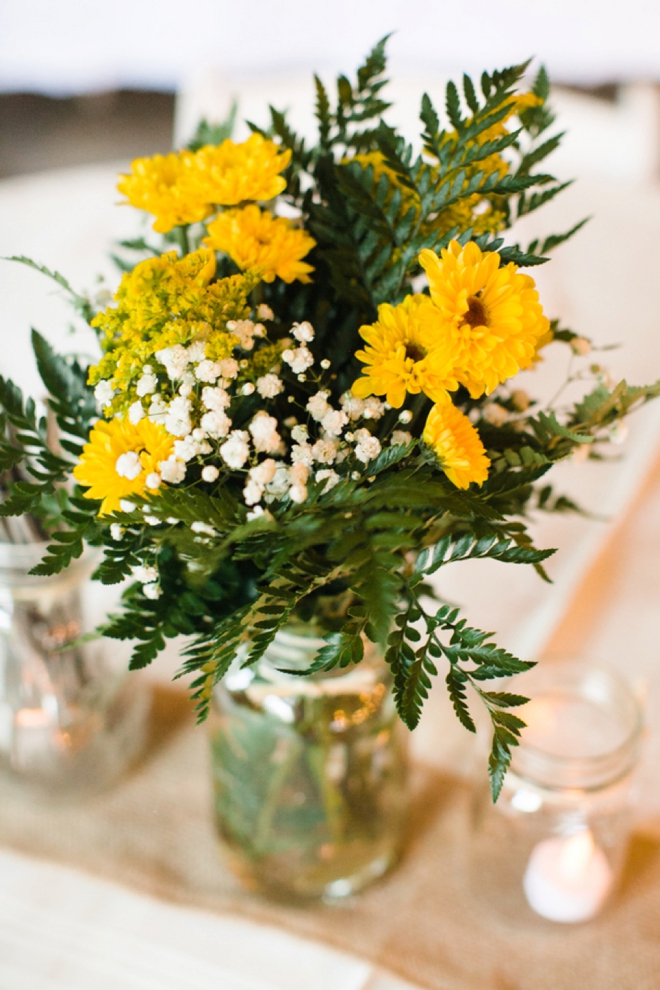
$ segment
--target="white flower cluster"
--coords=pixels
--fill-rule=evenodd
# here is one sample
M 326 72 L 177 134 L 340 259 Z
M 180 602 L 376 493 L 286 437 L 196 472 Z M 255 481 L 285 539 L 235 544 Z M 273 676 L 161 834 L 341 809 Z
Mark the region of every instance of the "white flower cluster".
M 159 577 L 157 568 L 153 566 L 141 564 L 133 567 L 132 572 L 135 579 L 142 584 L 142 591 L 145 596 L 150 599 L 155 600 L 162 594 L 162 590 L 158 582 Z
M 252 382 L 236 385 L 241 369 L 248 366 L 247 359 L 209 360 L 204 338 L 185 347 L 178 344 L 156 351 L 150 364 L 145 365 L 136 387 L 137 398 L 128 411 L 129 420 L 136 425 L 145 417 L 162 425 L 174 439 L 172 452 L 146 479 L 147 488 L 155 492 L 162 484 L 175 485 L 185 481 L 190 462 L 211 456 L 201 469 L 202 480 L 211 484 L 219 478 L 223 467 L 232 471 L 247 471 L 242 494 L 250 520 L 268 514 L 267 505 L 285 497 L 300 505 L 307 499 L 310 478 L 323 484 L 323 492 L 330 491 L 342 478 L 336 467 L 349 457 L 367 466 L 381 451 L 381 443 L 364 424 L 351 432 L 352 425 L 379 420 L 390 406 L 375 397 L 357 399 L 350 391 L 341 396 L 338 409 L 331 404 L 330 391 L 319 387 L 305 405 L 309 426 L 290 416 L 282 425 L 267 409 L 260 409 L 239 429 L 234 428 L 231 412 L 234 401 L 256 393 L 267 402 L 284 392 L 285 386 L 275 367 Z M 281 359 L 300 380 L 316 364 L 309 346 L 314 339 L 314 328 L 306 321 L 293 325 L 290 340 L 285 341 Z M 239 319 L 226 324 L 240 349 L 251 352 L 257 338 L 265 336 L 263 324 Z M 120 476 L 134 481 L 142 469 L 139 453 L 131 451 L 118 457 L 115 469 Z M 96 398 L 101 406 L 108 406 L 115 396 L 110 382 L 102 381 L 96 386 Z M 160 593 L 156 575 L 145 576 L 144 568 L 136 574 L 151 598 Z M 407 443 L 410 435 L 400 430 L 392 434 L 391 443 Z M 272 309 L 263 305 L 258 309 L 259 319 L 273 319 Z M 200 540 L 213 534 L 195 526 Z M 325 358 L 319 365 L 326 372 L 331 363 Z M 113 539 L 121 538 L 120 526 L 113 531 Z M 165 376 L 170 384 L 162 389 L 159 384 Z M 126 501 L 126 512 L 135 508 Z

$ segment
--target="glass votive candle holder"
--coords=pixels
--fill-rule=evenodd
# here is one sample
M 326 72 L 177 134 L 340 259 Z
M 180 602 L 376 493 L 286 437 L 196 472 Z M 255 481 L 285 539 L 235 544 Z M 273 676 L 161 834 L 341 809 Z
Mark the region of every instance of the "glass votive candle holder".
M 526 724 L 496 804 L 483 792 L 476 801 L 472 850 L 472 886 L 480 900 L 491 901 L 499 913 L 517 921 L 535 916 L 559 923 L 584 923 L 598 914 L 616 888 L 625 859 L 634 801 L 634 772 L 639 759 L 643 730 L 642 708 L 629 685 L 616 674 L 584 664 L 547 662 L 516 679 L 515 691 L 533 699 L 518 710 Z

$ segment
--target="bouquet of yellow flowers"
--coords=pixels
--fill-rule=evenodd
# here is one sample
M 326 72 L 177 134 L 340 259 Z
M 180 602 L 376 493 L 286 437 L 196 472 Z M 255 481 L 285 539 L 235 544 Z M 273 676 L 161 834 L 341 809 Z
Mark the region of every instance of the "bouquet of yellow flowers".
M 191 146 L 170 155 L 137 160 L 117 186 L 129 204 L 151 215 L 153 230 L 163 237 L 123 242 L 138 260 L 120 260 L 124 273 L 111 305 L 99 310 L 52 272 L 98 335 L 100 356 L 90 368 L 54 352 L 42 336 L 33 334 L 36 358 L 60 432 L 58 450 L 50 449 L 44 424 L 10 381 L 0 380 L 3 431 L 0 465 L 5 472 L 22 462 L 28 479 L 6 483 L 2 515 L 33 513 L 53 535 L 48 554 L 34 573 L 52 575 L 82 553 L 84 542 L 104 549 L 95 577 L 108 585 L 131 578 L 120 614 L 109 617 L 103 635 L 136 640 L 131 667 L 143 667 L 177 634 L 189 637 L 181 673 L 191 676 L 199 717 L 205 718 L 214 689 L 242 647 L 243 666 L 255 665 L 283 626 L 295 619 L 311 623 L 326 642 L 306 674 L 360 664 L 368 640 L 380 647 L 392 672 L 397 710 L 411 729 L 441 663 L 456 714 L 473 731 L 466 693 L 470 684 L 491 714 L 494 736 L 489 768 L 495 797 L 524 722 L 510 711 L 527 700 L 488 683 L 529 668 L 460 618 L 457 607 L 435 600 L 429 577 L 448 563 L 477 557 L 533 566 L 540 574 L 551 550 L 534 548 L 526 528 L 529 512 L 575 508 L 539 481 L 554 464 L 580 446 L 607 443 L 614 421 L 660 392 L 660 386 L 612 388 L 594 378 L 592 391 L 573 407 L 540 409 L 514 382 L 552 342 L 579 350 L 581 339 L 545 315 L 529 269 L 582 226 L 522 248 L 503 236 L 514 221 L 547 203 L 567 185 L 536 169 L 560 141 L 549 137 L 548 80 L 541 69 L 530 91 L 518 91 L 527 64 L 481 76 L 479 91 L 469 77 L 447 87 L 445 125 L 426 94 L 421 101 L 421 147 L 416 150 L 384 122 L 384 44 L 379 43 L 351 82 L 340 76 L 335 101 L 317 79 L 318 144 L 308 148 L 275 109 L 267 132 L 253 126 L 248 141 L 217 140 L 207 123 Z

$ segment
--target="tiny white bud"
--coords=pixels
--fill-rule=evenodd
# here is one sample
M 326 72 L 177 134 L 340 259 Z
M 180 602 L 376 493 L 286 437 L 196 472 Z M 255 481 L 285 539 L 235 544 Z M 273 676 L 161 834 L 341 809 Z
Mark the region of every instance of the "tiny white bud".
M 409 424 L 413 417 L 412 411 L 403 409 L 398 416 L 398 421 L 404 424 Z
M 315 334 L 313 327 L 307 320 L 301 323 L 294 323 L 291 333 L 294 338 L 303 344 L 311 342 L 314 338 Z
M 141 402 L 137 400 L 129 407 L 128 416 L 130 422 L 135 425 L 145 416 L 145 412 Z
M 320 363 L 322 369 L 327 370 L 331 367 L 331 361 L 326 358 L 327 359 L 323 359 Z
M 134 503 L 130 501 L 125 499 L 120 499 L 120 507 L 121 511 L 128 513 L 135 511 L 136 507 Z
M 503 426 L 508 420 L 509 414 L 507 410 L 499 404 L 495 402 L 487 402 L 483 408 L 483 418 L 492 425 L 497 426 Z
M 247 382 L 242 386 L 241 390 L 241 394 L 245 396 L 251 396 L 255 391 L 255 386 L 252 382 Z
M 136 580 L 142 583 L 148 583 L 157 581 L 158 577 L 158 571 L 154 566 L 150 565 L 139 564 L 131 568 L 132 573 Z
M 214 482 L 218 478 L 219 472 L 218 468 L 213 465 L 207 465 L 202 469 L 201 476 L 203 481 L 210 483 Z
M 524 411 L 529 407 L 531 400 L 529 394 L 524 390 L 520 389 L 514 391 L 511 396 L 515 408 L 519 411 Z
M 216 536 L 217 532 L 213 526 L 202 521 L 194 521 L 191 525 L 191 530 L 196 533 L 212 536 Z
M 129 451 L 118 456 L 115 466 L 115 470 L 118 475 L 132 481 L 136 479 L 142 471 L 142 466 L 138 452 L 134 451 Z
M 161 479 L 160 475 L 156 472 L 151 472 L 146 478 L 146 486 L 151 489 L 158 489 L 161 484 Z
M 572 339 L 570 343 L 570 346 L 574 354 L 581 356 L 587 356 L 591 351 L 591 342 L 586 338 L 578 336 Z

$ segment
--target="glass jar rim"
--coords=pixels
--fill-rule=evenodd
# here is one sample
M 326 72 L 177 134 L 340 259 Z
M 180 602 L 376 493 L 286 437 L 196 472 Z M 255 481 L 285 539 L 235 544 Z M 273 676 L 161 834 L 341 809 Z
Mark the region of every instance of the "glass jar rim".
M 520 743 L 514 750 L 511 767 L 513 773 L 538 786 L 551 789 L 571 789 L 592 790 L 613 784 L 630 773 L 638 759 L 644 728 L 644 717 L 641 705 L 630 684 L 616 671 L 606 665 L 563 658 L 561 661 L 546 661 L 529 672 L 516 678 L 515 691 L 531 695 L 531 700 L 544 697 L 542 693 L 535 694 L 535 688 L 553 688 L 566 696 L 580 697 L 596 705 L 593 693 L 585 692 L 584 685 L 599 686 L 609 692 L 600 710 L 612 716 L 619 714 L 618 723 L 624 734 L 620 742 L 594 754 L 574 755 L 554 752 L 525 739 L 523 728 Z M 525 721 L 525 706 L 520 709 L 521 718 Z
M 363 660 L 346 668 L 337 667 L 306 676 L 295 672 L 297 663 L 302 670 L 309 667 L 320 650 L 327 645 L 327 641 L 318 635 L 318 631 L 312 623 L 293 621 L 277 631 L 274 639 L 256 665 L 247 669 L 242 666 L 250 645 L 246 643 L 238 648 L 236 660 L 225 677 L 225 686 L 231 690 L 242 690 L 258 675 L 270 685 L 271 689 L 282 696 L 297 695 L 319 696 L 325 694 L 358 693 L 372 689 L 374 680 L 382 679 L 383 656 L 374 644 L 365 639 L 365 655 Z

